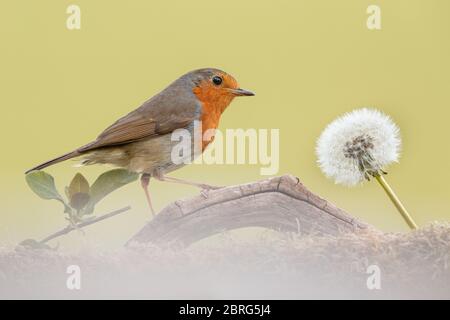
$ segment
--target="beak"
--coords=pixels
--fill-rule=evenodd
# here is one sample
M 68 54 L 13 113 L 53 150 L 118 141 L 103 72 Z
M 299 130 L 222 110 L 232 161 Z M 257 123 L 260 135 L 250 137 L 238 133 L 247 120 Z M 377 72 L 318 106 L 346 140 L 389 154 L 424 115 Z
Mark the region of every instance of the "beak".
M 255 94 L 253 92 L 239 88 L 235 89 L 229 89 L 229 90 L 233 95 L 238 96 L 254 96 Z

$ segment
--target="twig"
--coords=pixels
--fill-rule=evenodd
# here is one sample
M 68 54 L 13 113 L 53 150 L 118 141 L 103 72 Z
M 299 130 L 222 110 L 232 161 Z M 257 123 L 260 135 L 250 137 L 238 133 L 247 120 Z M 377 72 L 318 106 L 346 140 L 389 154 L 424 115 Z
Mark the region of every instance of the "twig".
M 98 222 L 109 218 L 122 213 L 131 209 L 131 205 L 126 207 L 122 208 L 96 218 L 95 219 L 82 222 L 74 226 L 68 226 L 61 230 L 50 235 L 39 242 L 39 243 L 43 244 L 53 239 L 71 232 L 71 231 L 82 228 L 87 226 Z

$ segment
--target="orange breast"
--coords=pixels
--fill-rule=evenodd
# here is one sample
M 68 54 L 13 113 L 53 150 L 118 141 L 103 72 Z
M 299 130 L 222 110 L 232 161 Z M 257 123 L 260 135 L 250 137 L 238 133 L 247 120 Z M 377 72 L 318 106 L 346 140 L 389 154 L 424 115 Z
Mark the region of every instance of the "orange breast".
M 202 127 L 202 137 L 205 132 L 209 129 L 215 129 L 218 127 L 221 115 L 225 109 L 231 102 L 233 98 L 232 96 L 225 94 L 221 94 L 220 91 L 211 89 L 207 90 L 196 87 L 193 91 L 201 102 L 202 104 L 202 111 L 201 115 Z M 211 141 L 212 143 L 214 137 L 207 141 L 202 141 L 202 153 Z
M 209 129 L 215 129 L 218 127 L 220 119 L 221 113 L 215 105 L 210 103 L 203 103 L 202 113 L 201 117 L 202 125 L 202 136 Z M 207 141 L 202 140 L 202 153 L 206 147 L 213 141 L 214 137 Z

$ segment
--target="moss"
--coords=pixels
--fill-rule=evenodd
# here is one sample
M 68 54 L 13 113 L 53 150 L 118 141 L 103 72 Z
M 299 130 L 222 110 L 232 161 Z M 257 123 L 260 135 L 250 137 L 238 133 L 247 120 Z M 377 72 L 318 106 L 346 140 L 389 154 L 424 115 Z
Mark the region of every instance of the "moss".
M 434 223 L 410 233 L 383 233 L 371 230 L 355 234 L 347 233 L 337 237 L 301 236 L 265 231 L 250 239 L 243 239 L 232 233 L 226 233 L 213 239 L 206 239 L 184 250 L 161 249 L 150 245 L 135 245 L 113 251 L 83 250 L 75 254 L 65 254 L 61 250 L 33 249 L 5 247 L 0 248 L 0 297 L 43 298 L 67 297 L 100 298 L 128 298 L 132 297 L 153 298 L 450 298 L 450 225 L 446 223 Z M 67 277 L 66 268 L 73 264 L 80 265 L 82 272 L 82 289 L 79 293 L 68 290 L 65 286 Z M 367 267 L 371 265 L 377 265 L 381 271 L 381 290 L 367 290 Z

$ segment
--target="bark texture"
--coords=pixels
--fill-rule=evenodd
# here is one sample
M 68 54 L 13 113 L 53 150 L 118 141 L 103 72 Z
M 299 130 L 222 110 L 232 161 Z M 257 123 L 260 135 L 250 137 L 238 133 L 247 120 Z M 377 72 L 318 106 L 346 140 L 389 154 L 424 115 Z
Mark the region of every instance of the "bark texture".
M 262 227 L 284 232 L 293 232 L 303 234 L 316 234 L 337 235 L 343 232 L 353 232 L 370 227 L 370 226 L 356 219 L 324 199 L 312 193 L 297 178 L 290 175 L 285 175 L 247 184 L 232 186 L 217 190 L 210 191 L 205 195 L 201 195 L 188 199 L 176 201 L 166 207 L 152 220 L 148 223 L 135 235 L 127 242 L 150 243 L 164 246 L 169 245 L 177 245 L 186 246 L 205 238 L 229 230 L 247 227 Z

